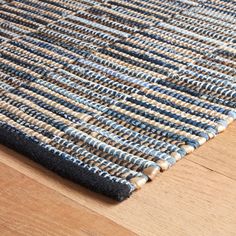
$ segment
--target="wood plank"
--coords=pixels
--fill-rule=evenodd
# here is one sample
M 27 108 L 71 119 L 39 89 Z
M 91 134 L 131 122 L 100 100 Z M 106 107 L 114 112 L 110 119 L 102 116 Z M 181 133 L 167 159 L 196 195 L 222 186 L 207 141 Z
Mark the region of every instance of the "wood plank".
M 236 122 L 232 123 L 224 132 L 220 134 L 198 149 L 192 154 L 187 156 L 186 159 L 194 162 L 204 166 L 210 169 L 236 180 Z
M 4 164 L 0 163 L 0 229 L 1 235 L 52 235 L 79 235 L 83 236 L 94 235 L 112 235 L 115 231 L 117 235 L 135 235 L 135 234 L 121 226 L 120 226 L 108 219 L 67 198 L 59 193 L 39 183 Z
M 174 235 L 205 235 L 210 236 L 235 235 L 236 219 L 236 208 L 235 204 L 236 194 L 236 181 L 199 165 L 186 160 L 181 161 L 171 169 L 161 175 L 154 181 L 145 185 L 142 190 L 138 191 L 129 199 L 121 203 L 117 203 L 111 200 L 61 178 L 39 166 L 26 158 L 7 149 L 1 149 L 0 156 L 0 161 L 4 162 L 29 176 L 39 182 L 51 188 L 72 199 L 82 205 L 91 209 L 140 235 Z

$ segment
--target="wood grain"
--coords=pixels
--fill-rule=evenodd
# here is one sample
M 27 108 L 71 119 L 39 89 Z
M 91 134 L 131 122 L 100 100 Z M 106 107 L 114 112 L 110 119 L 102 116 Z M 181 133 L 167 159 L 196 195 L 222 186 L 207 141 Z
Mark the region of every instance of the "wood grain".
M 212 140 L 211 140 L 200 148 L 195 151 L 192 155 L 187 156 L 187 159 L 204 166 L 210 169 L 220 173 L 229 177 L 236 180 L 236 122 L 232 123 L 225 131 L 217 136 Z
M 65 197 L 57 192 L 42 185 L 4 164 L 0 164 L 0 229 L 1 235 L 67 235 L 79 235 L 83 236 L 94 235 L 111 235 L 115 230 L 119 236 L 128 235 L 135 235 L 123 227 L 75 202 L 70 199 Z
M 45 191 L 53 191 L 55 195 L 52 200 L 58 196 L 64 195 L 62 202 L 70 200 L 74 207 L 84 207 L 96 212 L 102 218 L 108 218 L 117 224 L 129 230 L 137 234 L 146 236 L 151 235 L 183 235 L 230 236 L 234 236 L 236 231 L 236 207 L 235 203 L 236 195 L 235 167 L 236 151 L 236 146 L 234 143 L 236 139 L 236 127 L 234 123 L 223 133 L 203 146 L 183 160 L 177 163 L 173 168 L 157 177 L 154 181 L 145 185 L 142 190 L 138 191 L 129 199 L 121 203 L 117 203 L 107 198 L 92 192 L 82 187 L 65 180 L 15 152 L 4 147 L 0 147 L 0 161 L 10 167 L 33 179 L 32 187 L 31 191 L 35 191 L 33 185 L 45 185 Z M 53 224 L 57 224 L 58 219 L 51 215 Z M 72 226 L 73 224 L 73 219 L 76 218 L 76 213 L 72 213 Z M 5 224 L 0 224 L 0 230 L 7 225 Z M 50 214 L 56 214 L 51 209 Z M 76 226 L 80 228 L 83 224 Z M 24 189 L 24 184 L 20 186 Z M 68 221 L 68 228 L 70 224 Z

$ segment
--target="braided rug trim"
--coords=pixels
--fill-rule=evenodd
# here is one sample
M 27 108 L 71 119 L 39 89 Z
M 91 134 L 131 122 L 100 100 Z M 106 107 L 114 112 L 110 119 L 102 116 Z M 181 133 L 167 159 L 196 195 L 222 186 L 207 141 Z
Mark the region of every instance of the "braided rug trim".
M 186 155 L 217 135 L 236 119 L 236 5 L 236 0 L 222 0 L 201 1 L 193 0 L 120 0 L 116 1 L 96 0 L 14 0 L 0 0 L 0 139 L 1 143 L 21 152 L 50 169 L 97 192 L 101 193 L 120 201 L 128 197 L 133 191 L 142 187 L 146 182 L 154 179 L 159 172 L 165 171 Z

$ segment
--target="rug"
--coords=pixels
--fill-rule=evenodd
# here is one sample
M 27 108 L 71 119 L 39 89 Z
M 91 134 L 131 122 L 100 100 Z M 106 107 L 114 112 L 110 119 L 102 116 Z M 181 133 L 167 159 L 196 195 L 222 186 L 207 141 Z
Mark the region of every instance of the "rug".
M 102 0 L 0 0 L 0 94 L 1 98 L 0 113 L 0 142 L 5 145 L 22 153 L 51 170 L 90 189 L 120 201 L 124 200 L 147 182 L 153 180 L 159 173 L 168 169 L 185 156 L 224 130 L 236 117 L 236 23 L 236 2 L 232 0 L 212 0 L 208 1 L 188 0 L 120 0 L 116 1 Z

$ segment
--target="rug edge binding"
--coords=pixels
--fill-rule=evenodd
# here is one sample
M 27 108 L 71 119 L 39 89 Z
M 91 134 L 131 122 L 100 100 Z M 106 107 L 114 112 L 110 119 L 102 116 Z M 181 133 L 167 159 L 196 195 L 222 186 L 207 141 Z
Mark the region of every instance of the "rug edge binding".
M 81 185 L 91 190 L 109 197 L 115 200 L 120 202 L 126 199 L 131 195 L 135 188 L 130 184 L 117 182 L 106 177 L 102 176 L 97 173 L 93 173 L 86 168 L 77 164 L 71 160 L 62 158 L 58 155 L 47 150 L 41 145 L 36 141 L 38 140 L 28 136 L 25 133 L 5 123 L 0 125 L 0 143 L 26 156 L 32 160 L 38 163 L 61 176 Z

